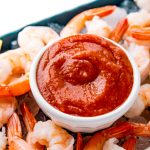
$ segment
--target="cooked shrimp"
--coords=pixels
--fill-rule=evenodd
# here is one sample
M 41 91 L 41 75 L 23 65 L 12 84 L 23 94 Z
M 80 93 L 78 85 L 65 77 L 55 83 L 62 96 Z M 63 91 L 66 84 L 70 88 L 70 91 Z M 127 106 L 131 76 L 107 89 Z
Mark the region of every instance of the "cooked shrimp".
M 22 131 L 20 121 L 18 115 L 15 113 L 14 113 L 9 120 L 7 126 L 7 130 L 8 140 L 9 150 L 33 150 L 35 149 L 32 149 L 31 145 L 26 142 L 26 141 L 22 139 Z
M 6 122 L 7 124 L 8 120 L 15 110 L 17 105 L 17 102 L 15 98 L 13 97 L 2 97 L 4 98 L 0 98 L 0 129 Z
M 7 139 L 6 134 L 5 127 L 2 127 L 2 131 L 0 133 L 0 150 L 5 150 L 6 149 Z
M 135 61 L 140 72 L 141 78 L 142 83 L 147 77 L 149 73 L 150 69 L 150 57 L 149 48 L 145 46 L 137 45 L 136 43 L 132 42 L 133 43 L 129 42 L 126 41 L 124 45 L 129 52 L 131 54 Z
M 129 26 L 127 18 L 125 18 L 119 21 L 115 28 L 113 29 L 103 20 L 96 16 L 90 21 L 87 21 L 86 24 L 87 33 L 91 34 L 95 34 L 97 35 L 106 37 L 112 39 L 113 41 L 120 42 L 122 39 Z
M 139 92 L 138 97 L 134 104 L 133 105 L 125 115 L 126 117 L 131 118 L 137 116 L 138 116 L 143 112 L 146 107 L 150 106 L 150 84 L 145 84 L 143 85 L 142 85 Z
M 17 49 L 15 50 L 11 50 L 6 52 L 2 54 L 0 54 L 0 92 L 0 97 L 7 96 L 17 96 L 25 93 L 29 91 L 30 90 L 29 81 L 29 70 L 31 63 L 31 59 L 29 55 L 25 53 L 22 49 Z
M 145 28 L 150 25 L 150 13 L 149 13 L 145 11 L 138 11 L 140 12 L 130 13 L 127 17 L 129 25 L 128 31 L 127 31 L 125 36 L 124 37 L 124 45 L 126 48 L 131 54 L 134 58 L 140 72 L 141 76 L 142 83 L 145 79 L 146 79 L 149 73 L 150 69 L 150 52 L 149 54 L 150 47 L 150 32 L 149 28 Z
M 50 41 L 55 40 L 59 38 L 59 35 L 53 30 L 49 27 L 35 26 L 29 26 L 25 28 L 18 34 L 18 40 L 19 46 L 25 50 L 31 57 L 33 59 L 38 52 L 46 45 L 50 42 Z
M 63 129 L 62 129 L 54 124 L 53 122 L 49 120 L 45 122 L 40 121 L 38 122 L 37 123 L 34 117 L 29 110 L 25 103 L 24 103 L 21 108 L 22 113 L 24 121 L 28 131 L 27 140 L 26 140 L 29 145 L 34 149 L 41 149 L 39 150 L 43 149 L 43 146 L 40 145 L 44 145 L 46 146 L 48 150 L 53 149 L 57 149 L 62 150 L 66 149 L 67 150 L 72 150 L 73 148 L 74 138 L 70 135 Z
M 21 48 L 15 50 L 11 50 L 6 52 L 2 54 L 0 54 L 0 97 L 3 96 L 16 96 L 24 94 L 30 90 L 29 81 L 29 72 L 31 64 L 33 59 L 42 47 L 44 47 L 50 40 L 54 40 L 58 38 L 59 37 L 55 31 L 48 27 L 26 27 L 24 30 L 19 33 L 18 40 L 19 44 Z
M 131 35 L 133 39 L 137 44 L 146 46 L 150 48 L 150 27 L 140 28 L 142 27 L 135 27 L 131 29 L 130 32 Z
M 64 149 L 67 150 L 73 150 L 74 138 L 70 135 L 63 129 L 54 124 L 51 120 L 47 120 L 49 121 L 43 122 L 40 121 L 36 123 L 33 131 L 33 140 L 34 142 L 38 142 L 42 145 L 45 145 L 47 148 L 47 150 L 55 149 L 64 150 Z
M 21 110 L 23 119 L 26 126 L 28 132 L 26 140 L 28 144 L 33 148 L 31 149 L 42 150 L 44 149 L 44 146 L 41 145 L 37 142 L 33 143 L 33 138 L 32 140 L 33 136 L 33 129 L 36 123 L 36 120 L 33 115 L 30 111 L 26 104 L 24 102 L 21 106 Z
M 119 139 L 123 138 L 130 135 L 141 136 L 143 136 L 150 137 L 150 124 L 143 124 L 133 123 L 126 122 L 119 124 L 114 127 L 111 127 L 102 131 L 100 131 L 93 135 L 87 143 L 84 148 L 84 150 L 103 150 L 103 147 L 106 141 L 111 138 L 113 137 Z M 132 144 L 135 144 L 135 142 L 132 142 Z
M 150 25 L 150 13 L 146 11 L 142 10 L 141 10 L 137 12 L 130 13 L 127 15 L 128 21 L 130 26 L 132 27 L 136 26 L 145 27 Z
M 85 22 L 92 19 L 95 16 L 103 17 L 108 15 L 112 13 L 116 8 L 115 6 L 106 6 L 104 7 L 96 8 L 84 11 L 85 12 L 82 12 L 71 19 L 63 29 L 60 34 L 62 38 L 63 37 L 66 37 L 72 35 L 74 35 L 80 33 L 80 32 L 83 28 L 85 26 Z
M 150 27 L 149 29 L 150 23 L 150 13 L 149 13 L 146 11 L 142 10 L 138 12 L 131 13 L 127 16 L 129 24 L 129 29 L 127 33 L 127 37 L 126 38 L 132 42 L 134 42 L 141 45 L 150 47 Z
M 31 135 L 32 135 L 31 133 L 33 128 L 36 121 L 32 114 L 31 114 L 26 106 L 22 106 L 24 107 L 22 108 L 26 110 L 23 110 L 23 119 L 25 120 L 25 124 L 27 128 L 28 132 L 27 138 L 25 142 L 25 140 L 23 140 L 22 135 L 22 131 L 20 121 L 18 115 L 15 113 L 13 114 L 9 120 L 7 125 L 8 131 L 7 130 L 9 149 L 12 150 L 27 150 L 25 149 L 34 150 L 42 150 L 45 148 L 38 143 L 32 143 Z

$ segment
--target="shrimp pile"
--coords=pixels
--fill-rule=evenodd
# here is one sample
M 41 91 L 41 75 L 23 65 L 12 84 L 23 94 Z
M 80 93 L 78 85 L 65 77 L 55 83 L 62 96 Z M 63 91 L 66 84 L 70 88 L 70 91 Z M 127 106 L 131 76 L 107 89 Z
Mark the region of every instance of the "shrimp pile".
M 150 137 L 150 124 L 144 124 L 128 122 L 122 122 L 120 123 L 119 123 L 114 126 L 109 128 L 102 131 L 99 131 L 92 136 L 84 145 L 82 142 L 83 146 L 83 150 L 103 150 L 103 146 L 105 148 L 112 149 L 112 148 L 118 150 L 131 150 L 135 149 L 136 143 L 136 137 L 138 136 L 146 137 Z M 119 142 L 118 141 L 118 139 L 124 139 L 124 143 L 120 146 L 123 146 L 121 147 L 115 143 Z M 111 148 L 110 147 L 111 145 Z
M 19 33 L 18 38 L 18 42 L 20 47 L 14 50 L 10 50 L 4 53 L 0 54 L 0 128 L 7 123 L 9 119 L 17 108 L 17 101 L 15 97 L 15 96 L 19 96 L 24 94 L 30 91 L 29 78 L 29 73 L 31 64 L 34 58 L 41 49 L 42 48 L 50 42 L 55 39 L 59 38 L 58 34 L 50 28 L 48 27 L 25 27 L 24 30 Z M 0 138 L 1 144 L 0 142 L 0 147 L 5 147 L 4 144 L 6 139 L 1 136 Z M 1 135 L 5 135 L 3 134 L 2 134 L 4 130 L 3 129 Z M 5 148 L 0 148 L 3 149 Z
M 44 150 L 44 146 L 46 146 L 47 150 L 53 149 L 64 150 L 64 149 L 69 150 L 73 150 L 74 138 L 63 129 L 57 126 L 51 121 L 49 120 L 45 122 L 39 121 L 38 123 L 36 120 L 25 103 L 23 103 L 21 107 L 22 115 L 24 122 L 28 132 L 28 133 L 25 141 L 22 136 L 22 131 L 20 121 L 18 115 L 15 113 L 11 116 L 7 124 L 8 132 L 7 130 L 9 149 L 12 150 L 23 150 L 27 149 L 32 150 Z
M 14 50 L 10 50 L 0 55 L 0 128 L 3 128 L 0 132 L 0 149 L 6 149 L 6 144 L 8 143 L 8 149 L 13 150 L 23 150 L 27 149 L 32 150 L 44 150 L 45 146 L 49 150 L 53 149 L 64 150 L 72 150 L 74 147 L 74 139 L 68 132 L 54 124 L 51 120 L 44 121 L 37 121 L 24 102 L 26 98 L 25 94 L 23 100 L 18 106 L 16 97 L 30 92 L 29 77 L 30 66 L 39 51 L 48 44 L 58 39 L 77 34 L 94 34 L 108 38 L 117 42 L 123 46 L 135 60 L 141 76 L 141 86 L 137 100 L 125 115 L 128 118 L 132 118 L 136 116 L 140 116 L 145 109 L 150 106 L 150 84 L 149 80 L 150 72 L 150 12 L 147 11 L 149 8 L 147 4 L 146 10 L 142 10 L 133 13 L 127 14 L 125 10 L 117 7 L 118 6 L 108 6 L 87 10 L 73 17 L 62 30 L 59 35 L 49 27 L 32 27 L 30 26 L 23 29 L 18 36 L 18 40 L 19 48 Z M 146 137 L 150 137 L 150 123 L 144 124 L 129 122 L 122 122 L 120 123 L 116 123 L 113 127 L 97 132 L 85 141 L 81 133 L 77 133 L 76 146 L 76 150 L 123 150 L 125 149 L 130 150 L 135 149 L 138 136 Z M 18 115 L 15 111 L 18 107 L 28 133 L 25 140 L 23 137 L 21 123 Z M 8 142 L 5 134 L 5 129 L 3 126 L 7 123 L 7 130 Z M 137 0 L 138 5 L 142 7 L 141 2 Z M 35 113 L 36 115 L 40 108 L 37 107 Z M 124 141 L 120 144 L 120 140 Z M 34 107 L 34 104 L 30 106 Z
M 73 137 L 72 137 L 68 134 L 67 133 L 67 132 L 56 125 L 50 120 L 49 120 L 45 122 L 38 121 L 40 122 L 36 123 L 34 129 L 32 133 L 33 133 L 33 137 L 32 139 L 34 142 L 35 143 L 37 142 L 41 144 L 41 145 L 45 145 L 46 146 L 48 150 L 54 149 L 65 150 L 63 149 L 71 150 L 73 149 L 73 145 L 74 141 Z M 39 133 L 40 129 L 45 129 L 40 132 Z

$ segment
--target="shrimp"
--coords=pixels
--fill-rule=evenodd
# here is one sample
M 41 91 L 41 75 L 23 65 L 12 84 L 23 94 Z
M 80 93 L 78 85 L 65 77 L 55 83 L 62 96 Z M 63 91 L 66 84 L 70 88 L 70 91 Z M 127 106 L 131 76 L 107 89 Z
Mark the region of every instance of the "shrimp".
M 16 96 L 21 95 L 29 91 L 30 90 L 29 81 L 29 71 L 31 63 L 31 59 L 29 55 L 25 53 L 22 49 L 18 48 L 20 49 L 12 50 L 8 51 L 0 55 L 0 97 L 9 96 Z
M 5 127 L 2 127 L 2 131 L 0 133 L 0 150 L 5 150 L 6 149 L 7 139 L 5 131 Z
M 70 135 L 63 129 L 54 124 L 51 120 L 47 120 L 49 121 L 43 122 L 40 121 L 36 123 L 33 131 L 33 138 L 32 138 L 34 142 L 38 142 L 42 145 L 45 145 L 47 148 L 47 150 L 55 149 L 64 150 L 64 149 L 67 150 L 73 150 L 74 138 Z
M 150 25 L 150 13 L 149 13 L 145 11 L 138 11 L 140 12 L 130 13 L 127 17 L 129 25 L 128 31 L 126 33 L 124 37 L 124 45 L 123 45 L 129 52 L 133 57 L 134 58 L 140 72 L 141 76 L 141 81 L 143 82 L 147 77 L 149 73 L 150 69 L 150 52 L 149 54 L 150 46 L 150 28 L 148 28 L 146 27 Z
M 39 27 L 35 26 L 29 26 L 25 28 L 18 34 L 18 42 L 19 46 L 25 50 L 31 57 L 32 58 L 34 58 L 39 51 L 46 45 L 50 42 L 50 41 L 55 40 L 59 38 L 59 35 L 53 30 L 49 27 L 37 26 Z
M 146 79 L 149 73 L 150 69 L 150 57 L 149 48 L 146 46 L 139 45 L 133 42 L 132 43 L 130 42 L 125 41 L 124 44 L 124 45 L 129 52 L 132 56 L 134 58 L 135 62 L 136 63 L 140 73 L 141 79 L 142 82 Z
M 111 138 L 115 138 L 119 139 L 132 135 L 139 136 L 150 137 L 150 124 L 141 124 L 128 122 L 124 122 L 116 125 L 117 126 L 111 127 L 102 131 L 100 131 L 94 134 L 86 144 L 83 150 L 103 150 L 103 147 L 106 141 Z M 133 144 L 135 144 L 135 142 L 130 142 Z M 134 145 L 132 146 L 131 144 L 132 148 Z
M 127 16 L 129 24 L 129 29 L 127 33 L 127 37 L 126 38 L 132 42 L 134 42 L 140 45 L 146 46 L 150 47 L 150 30 L 149 25 L 150 27 L 150 13 L 149 13 L 146 11 L 142 10 L 138 12 L 131 13 Z
M 31 145 L 26 142 L 26 141 L 22 139 L 22 131 L 20 121 L 18 116 L 15 112 L 11 117 L 8 122 L 7 127 L 8 131 L 7 129 L 8 140 L 9 150 L 27 150 L 25 149 L 31 150 L 35 150 L 33 149 L 32 149 Z
M 73 149 L 74 138 L 70 135 L 64 130 L 57 126 L 51 121 L 49 120 L 45 122 L 40 121 L 38 122 L 37 123 L 35 119 L 29 110 L 25 103 L 23 103 L 21 107 L 21 111 L 23 116 L 23 119 L 27 128 L 28 132 L 27 138 L 26 140 L 29 145 L 34 149 L 38 146 L 40 150 L 41 149 L 44 147 L 41 145 L 45 145 L 47 148 L 48 149 L 57 149 L 61 150 L 66 149 L 70 150 Z
M 85 12 L 82 12 L 71 19 L 63 29 L 60 34 L 62 38 L 63 37 L 66 37 L 72 35 L 78 34 L 83 28 L 85 26 L 85 22 L 92 19 L 95 16 L 104 17 L 112 13 L 116 8 L 116 6 L 106 6 L 104 7 L 96 8 L 84 11 Z
M 125 18 L 119 21 L 115 28 L 113 29 L 103 20 L 101 19 L 97 16 L 96 16 L 90 21 L 86 21 L 86 26 L 87 32 L 85 33 L 98 35 L 100 36 L 104 36 L 104 37 L 112 39 L 114 41 L 119 42 L 123 39 L 122 38 L 127 30 L 129 26 L 127 18 Z
M 21 48 L 19 48 L 15 50 L 11 50 L 6 52 L 2 54 L 0 54 L 0 97 L 7 96 L 18 96 L 30 91 L 29 80 L 29 72 L 31 64 L 33 60 L 36 55 L 40 50 L 42 48 L 51 40 L 55 40 L 59 37 L 55 31 L 48 27 L 26 27 L 24 30 L 19 33 L 18 37 L 18 41 Z
M 8 120 L 11 116 L 15 110 L 17 106 L 17 102 L 15 97 L 2 97 L 4 98 L 0 98 L 0 129 L 6 122 L 7 124 Z
M 144 10 L 139 10 L 141 11 L 131 13 L 127 15 L 128 20 L 130 27 L 137 27 L 135 26 L 145 27 L 150 25 L 150 16 L 149 12 L 148 12 Z
M 134 104 L 133 105 L 125 115 L 126 117 L 130 118 L 141 115 L 141 114 L 144 110 L 146 107 L 150 106 L 150 84 L 145 84 L 143 85 L 142 85 L 139 92 L 138 97 Z
M 28 133 L 26 141 L 22 138 L 22 131 L 20 121 L 18 115 L 15 113 L 12 115 L 7 124 L 8 132 L 7 130 L 8 139 L 9 149 L 12 150 L 27 150 L 25 149 L 34 150 L 43 150 L 44 148 L 43 146 L 38 143 L 32 143 L 32 139 L 30 138 L 32 138 L 31 133 L 33 129 L 34 125 L 36 121 L 32 114 L 30 112 L 25 104 L 24 103 L 22 107 L 23 111 L 22 109 L 23 115 L 23 119 L 25 122 L 26 127 L 28 131 Z
M 26 104 L 27 103 L 23 103 L 21 106 L 21 110 L 23 119 L 27 129 L 28 133 L 26 139 L 27 143 L 32 147 L 32 149 L 40 150 L 44 150 L 44 146 L 43 146 L 38 143 L 37 142 L 33 143 L 33 139 L 31 138 L 33 138 L 33 134 L 32 133 L 35 125 L 37 121 L 36 120 L 33 115 L 30 111 Z

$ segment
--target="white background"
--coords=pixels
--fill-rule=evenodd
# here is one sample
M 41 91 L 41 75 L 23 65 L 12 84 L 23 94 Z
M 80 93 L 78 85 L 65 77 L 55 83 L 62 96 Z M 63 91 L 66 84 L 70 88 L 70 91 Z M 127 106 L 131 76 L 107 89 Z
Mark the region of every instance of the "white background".
M 6 33 L 13 31 L 26 25 L 30 23 L 35 22 L 41 20 L 45 18 L 64 11 L 75 7 L 82 4 L 89 2 L 93 0 L 0 0 L 0 36 Z

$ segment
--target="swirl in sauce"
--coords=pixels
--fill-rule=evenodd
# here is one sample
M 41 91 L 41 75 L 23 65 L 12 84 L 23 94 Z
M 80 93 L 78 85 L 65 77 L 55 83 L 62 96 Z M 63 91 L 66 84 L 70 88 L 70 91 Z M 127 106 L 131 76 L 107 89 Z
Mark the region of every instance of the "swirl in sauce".
M 131 91 L 133 83 L 133 72 L 132 67 L 126 55 L 120 48 L 108 41 L 100 37 L 93 35 L 83 34 L 85 35 L 77 35 L 65 38 L 55 43 L 46 50 L 40 60 L 38 65 L 37 72 L 37 81 L 38 87 L 42 95 L 46 100 L 50 104 L 57 109 L 65 113 L 73 115 L 84 116 L 95 116 L 104 114 L 109 112 L 115 109 L 123 103 L 129 95 Z

